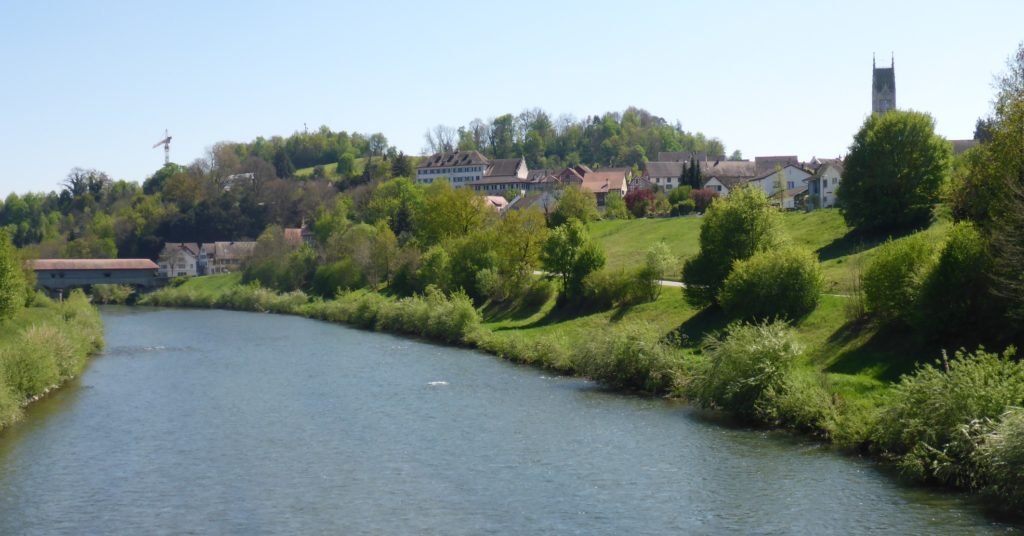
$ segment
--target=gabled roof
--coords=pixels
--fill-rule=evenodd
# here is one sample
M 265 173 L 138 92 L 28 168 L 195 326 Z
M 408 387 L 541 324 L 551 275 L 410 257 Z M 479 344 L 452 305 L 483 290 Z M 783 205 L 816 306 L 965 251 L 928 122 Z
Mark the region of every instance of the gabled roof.
M 241 259 L 252 255 L 256 242 L 252 241 L 247 241 L 243 242 L 217 242 L 213 243 L 213 257 L 220 260 L 225 259 Z M 207 251 L 209 254 L 209 247 Z M 210 244 L 206 244 L 208 247 Z
M 781 166 L 781 170 L 784 170 L 788 168 L 793 168 L 809 175 L 814 174 L 810 171 L 809 171 L 798 164 L 788 164 L 784 166 Z M 753 181 L 759 181 L 771 176 L 776 173 L 776 168 L 769 171 L 750 180 Z
M 709 162 L 706 166 L 702 166 L 701 170 L 705 183 L 712 178 L 716 179 L 728 188 L 732 188 L 736 185 L 752 179 L 756 176 L 756 166 L 754 162 L 748 161 L 720 161 L 713 163 Z
M 648 162 L 645 166 L 645 175 L 649 177 L 680 177 L 686 164 L 684 161 L 660 161 L 656 162 Z
M 774 171 L 776 167 L 785 167 L 789 165 L 799 166 L 799 161 L 797 155 L 786 155 L 784 156 L 759 156 L 755 157 L 755 168 L 756 166 L 755 176 L 761 177 L 769 174 Z
M 591 172 L 583 175 L 583 188 L 595 193 L 601 193 L 616 190 L 624 191 L 626 184 L 626 177 L 630 170 L 627 168 L 609 168 Z
M 496 159 L 491 161 L 489 166 L 485 172 L 485 176 L 508 176 L 517 175 L 520 165 L 525 165 L 525 159 L 521 157 L 520 158 L 508 159 Z
M 443 153 L 438 153 L 425 158 L 417 165 L 417 169 L 464 166 L 473 165 L 485 165 L 489 163 L 488 159 L 476 150 L 472 151 L 462 151 Z
M 32 261 L 33 270 L 154 270 L 158 270 L 159 266 L 149 259 L 41 259 Z
M 183 243 L 167 242 L 161 252 L 160 256 L 166 255 L 177 249 L 180 249 L 185 251 L 193 256 L 199 256 L 199 243 Z

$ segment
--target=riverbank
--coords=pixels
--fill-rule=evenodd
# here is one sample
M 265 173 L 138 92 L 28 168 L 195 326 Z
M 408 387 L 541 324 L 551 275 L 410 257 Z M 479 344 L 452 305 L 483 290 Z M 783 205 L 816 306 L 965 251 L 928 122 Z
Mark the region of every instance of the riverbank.
M 665 289 L 653 302 L 601 311 L 573 311 L 557 307 L 554 297 L 539 306 L 488 304 L 476 309 L 465 295 L 446 296 L 439 292 L 403 299 L 365 290 L 351 292 L 326 301 L 297 292 L 282 294 L 241 283 L 240 274 L 199 277 L 143 297 L 141 305 L 214 308 L 292 314 L 380 331 L 406 334 L 481 350 L 508 360 L 540 366 L 566 374 L 586 376 L 615 390 L 684 398 L 701 404 L 726 409 L 753 424 L 793 430 L 816 437 L 843 450 L 852 450 L 896 463 L 902 473 L 923 483 L 986 492 L 1001 509 L 1013 511 L 1024 494 L 1017 487 L 991 484 L 996 481 L 1013 483 L 1019 464 L 1006 466 L 1004 458 L 1015 454 L 1016 438 L 997 445 L 998 455 L 988 462 L 971 456 L 965 464 L 940 451 L 901 451 L 904 444 L 915 445 L 913 436 L 889 440 L 907 422 L 915 422 L 915 432 L 940 439 L 956 432 L 970 413 L 948 394 L 967 390 L 971 396 L 988 396 L 993 405 L 1010 391 L 986 393 L 984 385 L 956 384 L 964 378 L 989 377 L 1001 389 L 1003 376 L 1014 377 L 1019 364 L 978 354 L 984 369 L 960 377 L 948 373 L 927 393 L 915 392 L 915 384 L 902 378 L 920 376 L 919 362 L 934 362 L 933 356 L 923 354 L 919 344 L 868 323 L 848 321 L 851 297 L 824 295 L 815 311 L 788 327 L 773 323 L 746 334 L 743 348 L 755 348 L 759 354 L 748 360 L 749 370 L 736 370 L 731 362 L 721 368 L 714 364 L 715 349 L 706 347 L 712 335 L 721 349 L 726 338 L 716 335 L 731 330 L 726 315 L 712 310 L 698 311 L 687 305 L 678 289 Z M 1008 430 L 977 426 L 970 439 L 980 445 L 1004 438 Z M 946 463 L 958 479 L 936 480 L 920 464 Z M 760 382 L 756 390 L 735 394 L 724 377 L 730 373 L 742 386 Z M 1003 474 L 993 475 L 986 463 L 999 463 Z M 970 369 L 953 359 L 953 369 Z
M 89 357 L 99 351 L 104 345 L 102 321 L 98 312 L 81 291 L 76 291 L 60 304 L 44 297 L 37 297 L 32 305 L 18 311 L 13 318 L 0 322 L 0 430 L 22 418 L 24 407 L 81 373 Z

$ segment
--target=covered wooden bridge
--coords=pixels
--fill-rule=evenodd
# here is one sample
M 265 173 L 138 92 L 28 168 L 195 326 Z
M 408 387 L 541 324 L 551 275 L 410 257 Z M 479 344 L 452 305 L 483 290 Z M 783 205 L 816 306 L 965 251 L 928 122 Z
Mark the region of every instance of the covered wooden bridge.
M 51 293 L 72 288 L 87 287 L 98 284 L 114 284 L 127 285 L 143 289 L 157 287 L 163 284 L 164 279 L 159 278 L 159 266 L 149 259 L 42 259 L 33 261 L 32 265 L 37 277 L 37 288 L 46 290 Z

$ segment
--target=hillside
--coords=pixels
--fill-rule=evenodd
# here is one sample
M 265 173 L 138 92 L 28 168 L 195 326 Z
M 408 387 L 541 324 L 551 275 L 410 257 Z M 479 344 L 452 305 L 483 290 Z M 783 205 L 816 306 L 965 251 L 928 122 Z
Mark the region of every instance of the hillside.
M 879 239 L 866 240 L 849 234 L 849 229 L 837 209 L 824 209 L 811 212 L 786 212 L 782 219 L 785 232 L 794 243 L 818 253 L 829 291 L 847 294 L 866 261 L 871 258 L 873 249 L 883 240 Z M 680 280 L 683 261 L 698 254 L 701 218 L 696 216 L 687 217 L 597 221 L 590 224 L 591 235 L 603 246 L 607 259 L 607 267 L 611 269 L 628 268 L 643 260 L 645 252 L 654 244 L 662 240 L 678 258 L 676 268 L 670 272 L 668 279 Z M 946 218 L 940 218 L 921 233 L 935 243 L 941 241 L 951 224 Z

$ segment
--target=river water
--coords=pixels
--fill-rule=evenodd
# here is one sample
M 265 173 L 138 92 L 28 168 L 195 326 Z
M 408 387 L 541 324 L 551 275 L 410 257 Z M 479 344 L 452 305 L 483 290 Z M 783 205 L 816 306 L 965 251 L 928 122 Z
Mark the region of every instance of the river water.
M 729 427 L 683 404 L 609 393 L 584 380 L 557 377 L 533 368 L 512 365 L 486 355 L 294 317 L 220 311 L 112 308 L 105 308 L 107 351 L 93 361 L 81 379 L 31 407 L 25 421 L 0 434 L 0 534 L 872 534 L 975 534 L 1015 532 L 983 516 L 977 506 L 959 496 L 903 486 L 869 462 L 842 456 L 789 435 Z

